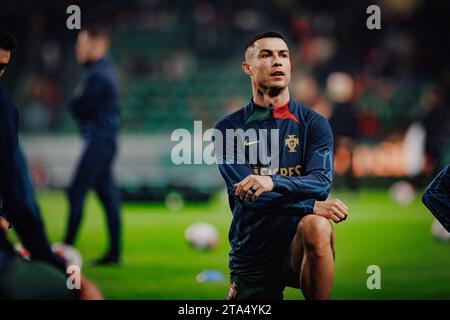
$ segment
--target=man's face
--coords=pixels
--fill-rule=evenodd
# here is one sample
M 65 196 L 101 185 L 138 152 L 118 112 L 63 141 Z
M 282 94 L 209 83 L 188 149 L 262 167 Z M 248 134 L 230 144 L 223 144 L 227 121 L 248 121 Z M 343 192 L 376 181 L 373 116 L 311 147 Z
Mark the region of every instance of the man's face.
M 107 39 L 101 36 L 97 37 L 92 36 L 86 31 L 81 31 L 78 35 L 76 44 L 75 49 L 77 60 L 81 65 L 87 62 L 91 62 L 96 61 L 100 59 L 106 55 L 109 47 L 109 43 Z
M 243 64 L 243 71 L 248 74 L 257 85 L 263 88 L 286 88 L 289 83 L 291 75 L 291 66 L 289 54 L 289 51 L 285 42 L 279 38 L 264 38 L 255 42 L 253 47 L 249 48 L 246 53 L 246 60 Z
M 91 38 L 88 33 L 89 32 L 81 31 L 78 35 L 75 47 L 75 51 L 77 60 L 80 64 L 87 62 L 90 58 L 92 47 L 92 42 Z
M 9 63 L 11 56 L 11 52 L 2 48 L 0 48 L 0 78 L 5 72 L 6 68 Z

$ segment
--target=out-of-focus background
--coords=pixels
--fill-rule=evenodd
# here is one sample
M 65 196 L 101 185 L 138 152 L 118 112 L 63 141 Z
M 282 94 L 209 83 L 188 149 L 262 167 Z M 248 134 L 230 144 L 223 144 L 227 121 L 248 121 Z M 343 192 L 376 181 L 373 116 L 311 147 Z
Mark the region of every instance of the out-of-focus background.
M 335 136 L 335 179 L 332 196 L 340 198 L 350 206 L 349 220 L 337 226 L 335 299 L 450 298 L 450 244 L 431 234 L 432 216 L 420 202 L 421 191 L 450 159 L 450 45 L 448 39 L 450 5 L 443 1 L 404 0 L 327 2 L 282 0 L 260 1 L 162 1 L 154 0 L 93 2 L 89 1 L 15 1 L 1 4 L 0 16 L 1 26 L 16 35 L 19 46 L 1 82 L 19 108 L 21 117 L 21 142 L 27 156 L 48 232 L 53 242 L 61 240 L 67 217 L 67 203 L 64 193 L 81 150 L 81 140 L 67 107 L 76 85 L 81 81 L 82 69 L 77 65 L 73 50 L 77 32 L 66 29 L 66 8 L 73 3 L 80 6 L 82 23 L 95 22 L 107 25 L 112 33 L 111 55 L 119 73 L 121 125 L 120 151 L 115 168 L 123 199 L 124 237 L 124 265 L 118 268 L 84 266 L 85 272 L 98 283 L 107 298 L 138 299 L 223 299 L 227 294 L 228 252 L 227 232 L 231 217 L 225 197 L 224 184 L 215 165 L 174 165 L 171 160 L 171 132 L 178 128 L 193 129 L 193 120 L 201 120 L 205 131 L 226 114 L 248 103 L 251 97 L 250 82 L 240 68 L 245 42 L 259 31 L 275 30 L 284 34 L 290 47 L 293 73 L 290 88 L 292 97 L 329 119 Z M 86 260 L 97 255 L 107 243 L 103 213 L 94 194 L 86 204 L 84 220 L 77 247 Z M 220 244 L 211 251 L 194 251 L 185 241 L 185 230 L 193 222 L 208 221 L 219 230 Z M 368 30 L 366 8 L 373 3 L 381 8 L 381 30 Z M 369 265 L 381 266 L 382 289 L 370 291 L 366 285 Z M 198 282 L 197 274 L 210 268 L 225 274 L 225 281 Z M 298 299 L 302 297 L 296 290 L 286 289 L 286 298 Z

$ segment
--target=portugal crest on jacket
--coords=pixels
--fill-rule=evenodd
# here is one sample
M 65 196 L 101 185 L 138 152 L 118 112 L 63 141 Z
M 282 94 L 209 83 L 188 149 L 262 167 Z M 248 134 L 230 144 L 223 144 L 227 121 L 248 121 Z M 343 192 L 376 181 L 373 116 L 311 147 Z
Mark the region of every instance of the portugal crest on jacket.
M 285 145 L 289 148 L 289 152 L 295 152 L 297 151 L 296 148 L 299 144 L 299 138 L 295 138 L 297 137 L 294 135 L 288 135 L 288 137 L 285 141 Z

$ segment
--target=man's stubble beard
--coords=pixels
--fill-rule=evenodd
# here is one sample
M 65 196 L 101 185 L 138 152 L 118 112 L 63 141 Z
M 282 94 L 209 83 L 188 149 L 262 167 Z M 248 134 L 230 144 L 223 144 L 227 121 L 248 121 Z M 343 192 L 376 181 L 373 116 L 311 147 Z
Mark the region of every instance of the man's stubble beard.
M 288 81 L 286 81 L 284 85 L 270 85 L 269 81 L 266 81 L 258 83 L 258 92 L 261 96 L 265 96 L 267 95 L 271 98 L 273 98 L 279 95 L 283 90 L 287 89 L 288 85 Z

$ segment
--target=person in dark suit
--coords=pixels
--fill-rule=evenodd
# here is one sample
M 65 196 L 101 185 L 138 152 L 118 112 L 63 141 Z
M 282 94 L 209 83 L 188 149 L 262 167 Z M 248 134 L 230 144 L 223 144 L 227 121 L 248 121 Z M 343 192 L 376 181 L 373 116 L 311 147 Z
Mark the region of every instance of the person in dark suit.
M 119 115 L 117 103 L 118 97 L 118 81 L 111 59 L 108 54 L 110 43 L 109 35 L 106 29 L 100 26 L 91 26 L 79 32 L 76 44 L 76 55 L 78 62 L 86 68 L 82 87 L 77 89 L 70 106 L 70 110 L 77 123 L 84 142 L 84 149 L 67 192 L 70 205 L 70 211 L 67 231 L 63 242 L 70 245 L 74 244 L 81 220 L 85 198 L 89 189 L 94 189 L 99 197 L 106 211 L 110 240 L 110 246 L 106 254 L 94 263 L 99 264 L 116 264 L 120 262 L 120 196 L 113 178 L 113 163 L 117 149 L 117 138 L 119 126 Z
M 102 295 L 94 283 L 81 276 L 81 290 L 72 290 L 68 288 L 66 276 L 66 262 L 54 253 L 46 236 L 38 205 L 35 199 L 33 186 L 28 171 L 26 160 L 18 142 L 18 132 L 19 118 L 17 110 L 4 90 L 0 87 L 0 299 L 96 299 L 101 299 Z M 4 31 L 0 31 L 0 77 L 4 75 L 6 68 L 17 45 L 15 38 L 10 34 Z M 12 245 L 7 239 L 6 234 L 13 225 L 23 245 L 30 253 L 31 261 L 27 261 L 17 254 Z

